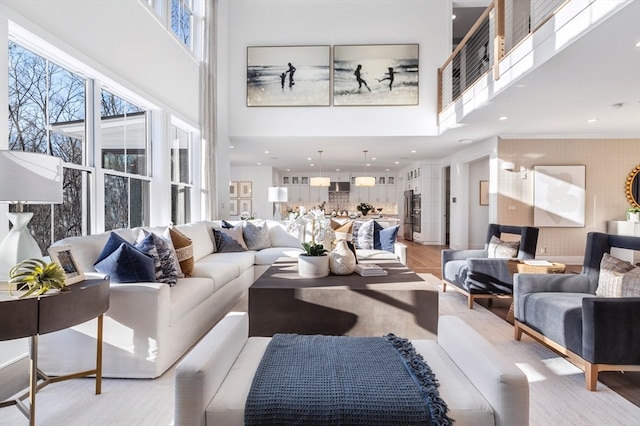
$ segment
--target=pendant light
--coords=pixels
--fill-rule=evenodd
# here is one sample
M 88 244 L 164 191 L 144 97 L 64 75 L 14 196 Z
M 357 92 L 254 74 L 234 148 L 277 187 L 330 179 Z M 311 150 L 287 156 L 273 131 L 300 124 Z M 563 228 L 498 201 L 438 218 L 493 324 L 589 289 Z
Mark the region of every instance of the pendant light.
M 323 150 L 318 150 L 320 158 L 319 163 L 319 176 L 317 177 L 311 177 L 310 182 L 310 186 L 319 187 L 329 187 L 330 185 L 330 178 L 328 177 L 323 177 L 322 174 L 322 156 Z
M 365 159 L 364 168 L 364 176 L 358 177 L 355 178 L 355 186 L 362 187 L 371 187 L 375 186 L 375 181 L 376 181 L 375 177 L 369 176 L 367 176 L 367 169 L 366 171 L 367 163 L 367 150 L 363 150 Z

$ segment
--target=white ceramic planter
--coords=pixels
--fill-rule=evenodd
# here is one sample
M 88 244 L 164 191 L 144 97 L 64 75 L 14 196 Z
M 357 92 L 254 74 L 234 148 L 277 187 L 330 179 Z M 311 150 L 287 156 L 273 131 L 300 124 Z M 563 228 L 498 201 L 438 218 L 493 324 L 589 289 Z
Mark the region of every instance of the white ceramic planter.
M 317 278 L 329 276 L 329 256 L 326 255 L 322 256 L 310 256 L 300 255 L 298 258 L 298 272 L 301 277 L 308 278 Z
M 640 212 L 627 212 L 627 220 L 633 222 L 640 222 Z
M 356 264 L 355 256 L 347 244 L 346 240 L 340 240 L 333 251 L 329 255 L 329 266 L 332 273 L 336 275 L 348 275 L 354 272 Z

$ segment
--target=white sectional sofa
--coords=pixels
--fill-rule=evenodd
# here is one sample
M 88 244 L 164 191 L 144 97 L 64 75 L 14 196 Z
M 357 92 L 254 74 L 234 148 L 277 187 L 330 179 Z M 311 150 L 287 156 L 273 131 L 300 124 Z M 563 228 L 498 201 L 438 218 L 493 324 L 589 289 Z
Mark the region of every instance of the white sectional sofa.
M 503 356 L 485 339 L 459 318 L 454 316 L 441 316 L 439 320 L 437 340 L 411 340 L 417 352 L 421 354 L 434 373 L 440 385 L 439 392 L 449 409 L 449 415 L 457 426 L 470 425 L 526 426 L 529 421 L 529 386 L 525 374 Z M 271 337 L 248 337 L 248 317 L 246 313 L 233 312 L 229 314 L 210 331 L 176 367 L 175 382 L 175 405 L 174 426 L 225 426 L 244 425 L 245 403 L 257 368 Z
M 269 220 L 267 223 L 271 247 L 260 250 L 228 253 L 214 253 L 213 227 L 221 227 L 221 221 L 201 221 L 175 227 L 193 241 L 194 270 L 190 278 L 180 278 L 175 286 L 154 282 L 117 283 L 112 280 L 110 288 L 110 306 L 105 315 L 103 341 L 103 377 L 154 378 L 160 376 L 197 342 L 208 330 L 212 328 L 247 291 L 251 284 L 278 258 L 284 256 L 296 256 L 302 252 L 299 238 L 289 234 L 285 223 Z M 62 375 L 95 368 L 96 319 L 74 327 L 41 336 L 39 342 L 39 368 L 50 375 Z M 55 244 L 68 244 L 80 268 L 89 276 L 98 274 L 93 266 L 109 238 L 109 232 L 101 234 L 63 239 Z M 397 254 L 375 250 L 362 250 L 357 253 L 363 258 L 397 258 L 406 264 L 406 246 L 399 243 L 395 245 Z M 140 228 L 113 230 L 130 243 L 136 240 Z M 163 234 L 165 227 L 147 228 L 157 234 Z

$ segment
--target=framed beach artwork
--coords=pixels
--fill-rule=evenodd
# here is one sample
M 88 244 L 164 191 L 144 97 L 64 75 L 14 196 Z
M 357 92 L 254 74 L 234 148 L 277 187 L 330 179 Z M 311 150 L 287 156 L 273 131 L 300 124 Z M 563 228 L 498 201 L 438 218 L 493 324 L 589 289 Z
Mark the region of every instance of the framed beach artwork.
M 534 166 L 534 226 L 541 227 L 585 227 L 585 203 L 586 199 L 585 186 L 585 180 L 586 166 L 582 165 L 569 166 Z
M 247 50 L 247 107 L 284 106 L 330 106 L 330 46 L 249 46 Z
M 397 45 L 339 45 L 333 47 L 333 106 L 378 106 L 401 105 L 418 105 L 419 44 L 399 44 Z

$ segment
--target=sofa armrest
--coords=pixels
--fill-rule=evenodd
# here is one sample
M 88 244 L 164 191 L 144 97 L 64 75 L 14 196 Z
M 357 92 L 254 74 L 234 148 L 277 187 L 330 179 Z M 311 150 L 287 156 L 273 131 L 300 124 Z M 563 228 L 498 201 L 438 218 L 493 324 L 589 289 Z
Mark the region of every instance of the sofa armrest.
M 507 284 L 511 286 L 513 282 L 513 278 L 508 266 L 508 259 L 496 258 L 469 258 L 467 261 L 467 267 L 469 271 L 469 278 L 484 282 L 490 282 L 493 284 L 498 285 Z
M 184 359 L 176 366 L 175 379 L 175 404 L 174 425 L 206 426 L 206 408 L 217 392 L 235 361 L 248 340 L 248 313 L 233 312 L 226 315 L 201 341 L 197 343 Z
M 401 263 L 406 266 L 407 264 L 407 246 L 404 244 L 399 242 L 395 242 L 394 245 L 394 252 L 398 258 L 400 262 Z
M 458 317 L 446 315 L 439 318 L 437 339 L 439 344 L 457 366 L 480 392 L 494 409 L 496 425 L 502 426 L 511 425 L 527 425 L 529 421 L 529 385 L 525 374 L 470 326 Z
M 622 365 L 640 365 L 640 328 L 636 325 L 640 324 L 640 297 L 621 297 L 611 298 L 590 297 L 582 299 L 583 339 L 582 357 L 592 363 Z
M 488 253 L 484 250 L 460 250 L 446 249 L 441 251 L 441 257 L 442 265 L 449 261 L 456 260 L 465 260 L 469 258 L 486 258 Z
M 163 283 L 112 283 L 110 287 L 110 308 L 105 314 L 120 324 L 130 327 L 135 326 L 135 332 L 142 336 L 157 339 L 159 330 L 168 328 L 169 326 L 171 308 L 170 303 L 170 287 Z M 108 329 L 105 329 L 105 334 L 109 333 Z
M 582 274 L 534 274 L 518 273 L 514 275 L 514 298 L 516 293 L 521 295 L 529 293 L 546 292 L 589 293 L 589 280 L 587 276 Z

